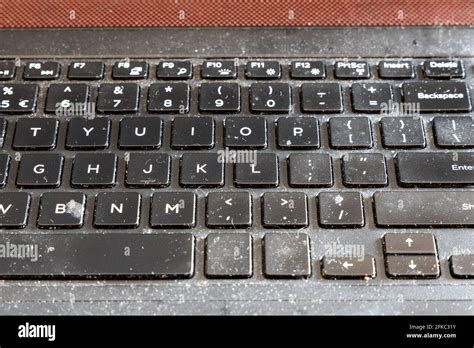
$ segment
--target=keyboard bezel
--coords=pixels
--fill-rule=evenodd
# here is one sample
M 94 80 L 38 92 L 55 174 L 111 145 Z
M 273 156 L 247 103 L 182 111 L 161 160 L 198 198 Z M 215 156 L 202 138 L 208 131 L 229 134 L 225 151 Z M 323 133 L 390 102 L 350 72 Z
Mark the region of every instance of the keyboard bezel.
M 336 181 L 333 187 L 313 190 L 294 189 L 299 192 L 314 191 L 309 202 L 311 227 L 317 227 L 314 192 L 339 190 L 364 191 L 367 226 L 356 230 L 317 229 L 310 232 L 314 251 L 321 250 L 321 246 L 335 240 L 335 234 L 341 243 L 364 243 L 367 254 L 375 256 L 377 264 L 377 278 L 367 283 L 359 280 L 323 280 L 313 253 L 313 275 L 307 280 L 268 280 L 263 278 L 261 238 L 264 231 L 251 232 L 254 237 L 254 277 L 247 280 L 210 280 L 204 277 L 204 237 L 209 231 L 204 225 L 204 203 L 201 195 L 198 205 L 198 225 L 194 231 L 197 237 L 196 254 L 196 275 L 190 280 L 128 281 L 6 281 L 1 283 L 0 313 L 45 314 L 47 309 L 56 314 L 110 313 L 131 314 L 235 314 L 242 313 L 296 314 L 472 314 L 474 280 L 455 279 L 450 275 L 447 259 L 454 251 L 453 246 L 469 249 L 469 245 L 474 245 L 474 229 L 422 229 L 436 235 L 441 263 L 441 278 L 433 280 L 389 280 L 384 271 L 381 239 L 384 233 L 407 230 L 374 228 L 369 194 L 382 190 L 413 190 L 395 186 L 393 161 L 388 161 L 389 187 L 373 189 L 349 189 L 342 186 L 339 161 L 334 163 Z M 284 65 L 282 82 L 288 77 L 288 65 L 295 58 L 313 58 L 332 62 L 342 57 L 369 57 L 371 65 L 385 57 L 405 57 L 419 63 L 426 56 L 444 57 L 454 55 L 460 58 L 469 69 L 465 81 L 472 85 L 474 58 L 473 28 L 392 28 L 382 30 L 378 28 L 326 29 L 313 28 L 289 29 L 221 29 L 166 29 L 0 30 L 0 40 L 5 43 L 0 49 L 1 58 L 19 57 L 26 60 L 46 59 L 72 62 L 78 57 L 104 60 L 108 64 L 105 82 L 109 78 L 111 63 L 125 57 L 144 58 L 154 66 L 163 58 L 191 58 L 194 63 L 202 62 L 202 58 L 237 57 L 257 57 L 280 60 Z M 285 155 L 296 151 L 276 150 L 272 121 L 281 115 L 268 115 L 269 145 L 265 151 L 279 151 L 281 165 Z M 329 149 L 326 126 L 321 128 L 321 151 L 329 153 L 336 159 L 348 151 Z M 226 190 L 249 191 L 254 195 L 254 203 L 262 193 L 279 189 L 238 189 L 227 185 L 233 177 L 227 167 Z M 161 151 L 174 155 L 184 152 L 170 149 L 170 131 L 168 122 Z M 110 141 L 110 151 L 122 154 L 127 151 L 117 149 L 117 125 L 115 121 Z M 63 148 L 66 127 L 62 124 L 59 136 L 59 146 L 54 152 L 74 153 Z M 124 162 L 120 161 L 118 184 L 112 191 L 123 189 Z M 216 115 L 218 122 L 216 137 L 222 145 L 222 119 L 226 116 Z M 15 191 L 11 178 L 17 174 L 15 163 L 8 185 L 3 191 Z M 162 190 L 180 189 L 177 175 L 172 175 L 171 187 Z M 390 150 L 382 149 L 379 140 L 373 149 L 356 152 L 374 151 L 390 154 Z M 63 186 L 69 182 L 70 160 L 64 169 Z M 349 91 L 345 88 L 345 109 L 351 114 Z M 427 151 L 434 149 L 431 126 L 427 149 L 410 151 Z M 7 129 L 6 148 L 10 148 L 13 126 Z M 241 63 L 238 74 L 244 85 L 252 82 L 244 79 Z M 325 124 L 330 116 L 318 115 L 319 122 Z M 41 90 L 39 109 L 43 106 L 45 89 Z M 132 189 L 149 196 L 150 189 Z M 196 85 L 199 71 L 195 71 L 191 84 Z M 243 109 L 247 110 L 247 96 L 243 93 Z M 281 181 L 286 183 L 286 170 L 281 170 Z M 83 189 L 89 195 L 104 190 Z M 147 212 L 149 199 L 145 199 L 142 212 Z M 36 212 L 31 210 L 29 224 L 33 223 Z M 154 70 L 149 71 L 150 80 L 156 80 Z M 93 200 L 89 199 L 87 209 L 92 212 Z M 61 81 L 67 81 L 63 64 Z M 333 72 L 328 68 L 328 81 L 332 80 Z M 10 122 L 21 116 L 6 116 Z M 346 87 L 351 81 L 337 80 Z M 178 161 L 174 160 L 173 169 L 176 174 Z M 289 80 L 294 85 L 305 81 Z M 195 87 L 191 98 L 197 98 Z M 258 204 L 254 204 L 254 212 L 258 212 Z M 433 115 L 421 115 L 425 120 Z M 36 209 L 38 196 L 32 205 Z M 118 115 L 110 118 L 116 120 L 122 117 Z M 137 83 L 148 84 L 149 79 Z M 23 75 L 20 68 L 16 76 Z M 148 220 L 144 214 L 142 224 Z

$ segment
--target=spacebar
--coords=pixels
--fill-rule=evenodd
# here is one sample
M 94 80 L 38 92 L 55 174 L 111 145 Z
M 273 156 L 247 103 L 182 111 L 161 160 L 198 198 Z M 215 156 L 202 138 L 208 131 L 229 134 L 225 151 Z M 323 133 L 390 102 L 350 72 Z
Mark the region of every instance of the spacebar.
M 70 233 L 66 234 L 54 233 L 45 234 L 41 233 L 0 233 L 0 279 L 23 278 L 105 278 L 109 279 L 138 278 L 188 278 L 193 275 L 194 267 L 194 236 L 189 233 L 163 233 L 149 234 L 127 233 Z
M 374 205 L 377 225 L 382 227 L 403 226 L 422 226 L 426 227 L 437 226 L 474 226 L 474 191 L 394 191 L 392 192 L 376 192 L 374 195 Z

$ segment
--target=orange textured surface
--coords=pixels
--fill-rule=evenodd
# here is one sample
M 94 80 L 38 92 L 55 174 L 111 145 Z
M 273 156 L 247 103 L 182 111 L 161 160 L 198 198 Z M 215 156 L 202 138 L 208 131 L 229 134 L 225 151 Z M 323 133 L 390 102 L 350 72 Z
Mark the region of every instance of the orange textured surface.
M 474 25 L 474 0 L 291 0 L 157 0 L 1 0 L 0 5 L 0 28 L 79 27 L 147 27 L 160 26 L 171 27 L 194 26 L 341 26 L 350 25 L 373 26 L 402 25 Z

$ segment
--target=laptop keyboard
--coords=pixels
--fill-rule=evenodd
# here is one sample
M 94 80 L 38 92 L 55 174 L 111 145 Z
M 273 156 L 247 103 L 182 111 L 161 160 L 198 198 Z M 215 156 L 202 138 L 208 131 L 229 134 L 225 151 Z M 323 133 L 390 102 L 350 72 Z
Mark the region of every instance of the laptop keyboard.
M 308 278 L 329 282 L 333 279 L 393 279 L 474 278 L 474 253 L 471 245 L 452 245 L 459 253 L 439 250 L 437 240 L 440 232 L 472 234 L 474 223 L 474 122 L 469 84 L 473 61 L 460 59 L 362 60 L 234 59 L 60 60 L 0 60 L 0 279 L 32 279 L 97 278 L 101 279 L 216 278 Z M 365 244 L 339 245 L 340 237 L 353 232 L 375 236 Z M 334 243 L 322 245 L 317 234 L 330 230 Z M 363 251 L 380 247 L 382 256 Z M 445 263 L 449 272 L 441 274 Z

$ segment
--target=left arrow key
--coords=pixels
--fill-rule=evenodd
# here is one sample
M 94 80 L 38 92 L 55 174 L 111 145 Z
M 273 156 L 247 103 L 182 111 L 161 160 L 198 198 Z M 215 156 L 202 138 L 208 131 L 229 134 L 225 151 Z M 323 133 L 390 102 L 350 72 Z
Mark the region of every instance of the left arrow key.
M 357 257 L 340 257 L 324 256 L 321 261 L 322 275 L 324 278 L 335 279 L 368 279 L 376 277 L 375 259 L 371 256 L 364 255 L 360 255 Z

